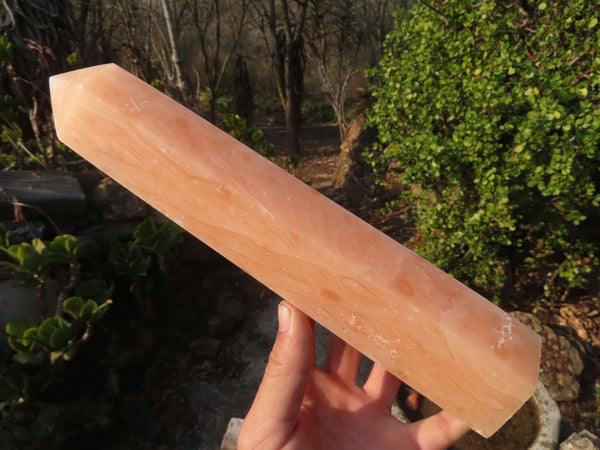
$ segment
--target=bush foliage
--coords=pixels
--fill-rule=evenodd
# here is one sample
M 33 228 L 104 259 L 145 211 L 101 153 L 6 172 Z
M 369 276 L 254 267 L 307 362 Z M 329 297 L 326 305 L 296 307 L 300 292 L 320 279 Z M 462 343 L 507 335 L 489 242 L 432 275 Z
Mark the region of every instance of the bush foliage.
M 128 430 L 127 398 L 139 385 L 138 368 L 144 364 L 136 347 L 140 344 L 138 331 L 151 325 L 155 333 L 168 329 L 167 315 L 169 306 L 165 301 L 167 288 L 167 270 L 174 262 L 182 230 L 172 223 L 147 219 L 138 225 L 131 239 L 121 241 L 106 233 L 87 235 L 81 238 L 65 234 L 46 241 L 36 238 L 29 242 L 15 243 L 17 237 L 0 227 L 0 268 L 5 269 L 18 281 L 37 287 L 37 303 L 44 306 L 49 314 L 13 318 L 6 325 L 3 335 L 9 346 L 0 345 L 0 449 L 89 448 L 93 441 L 95 448 L 113 448 L 108 444 L 123 429 Z
M 401 179 L 411 187 L 406 194 L 422 239 L 416 250 L 465 282 L 496 295 L 516 266 L 543 274 L 548 295 L 582 284 L 597 265 L 600 173 L 600 3 L 585 0 L 529 1 L 449 0 L 442 3 L 418 3 L 397 19 L 397 29 L 388 37 L 384 56 L 372 73 L 382 84 L 373 90 L 377 100 L 370 119 L 379 128 L 380 151 L 371 163 L 384 172 L 391 163 L 401 168 Z
M 258 129 L 253 128 L 248 125 L 245 119 L 236 114 L 228 113 L 223 116 L 223 129 L 234 138 L 249 146 L 263 156 L 270 159 L 274 156 L 274 145 L 267 141 L 262 131 Z

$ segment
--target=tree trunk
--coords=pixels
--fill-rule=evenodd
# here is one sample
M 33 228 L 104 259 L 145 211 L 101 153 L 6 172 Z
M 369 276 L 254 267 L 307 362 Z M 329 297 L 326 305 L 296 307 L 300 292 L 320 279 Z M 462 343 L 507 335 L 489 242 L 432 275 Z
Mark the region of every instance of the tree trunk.
M 197 33 L 197 39 L 200 49 L 204 74 L 209 91 L 210 119 L 214 124 L 217 116 L 216 106 L 217 98 L 224 80 L 231 59 L 240 41 L 246 21 L 246 16 L 249 4 L 249 0 L 240 0 L 235 4 L 239 8 L 238 13 L 234 18 L 235 22 L 231 24 L 233 35 L 230 39 L 224 40 L 221 31 L 223 25 L 227 23 L 228 15 L 222 16 L 223 5 L 221 0 L 200 3 L 196 1 L 188 4 L 187 8 L 192 17 L 193 25 Z M 225 11 L 233 6 L 225 4 Z
M 338 164 L 334 176 L 334 183 L 333 187 L 336 189 L 344 189 L 351 200 L 354 201 L 360 198 L 363 183 L 362 181 L 369 172 L 369 168 L 364 162 L 362 158 L 362 154 L 365 149 L 371 147 L 376 140 L 377 134 L 375 129 L 366 127 L 366 118 L 364 114 L 360 114 L 354 121 L 349 124 L 344 133 L 344 138 L 340 148 L 340 153 L 338 159 Z
M 297 160 L 300 156 L 301 152 L 300 136 L 301 114 L 302 90 L 303 87 L 298 85 L 298 73 L 296 70 L 297 63 L 295 60 L 296 57 L 291 49 L 292 45 L 288 45 L 285 66 L 285 90 L 286 106 L 285 110 L 286 124 L 286 129 L 290 154 L 291 157 Z
M 285 69 L 285 90 L 286 106 L 285 110 L 286 120 L 286 129 L 288 137 L 288 144 L 291 157 L 297 160 L 301 155 L 300 129 L 302 121 L 302 114 L 301 109 L 304 91 L 304 42 L 301 34 L 295 34 L 286 36 L 284 65 Z
M 181 68 L 181 63 L 180 59 L 174 31 L 174 25 L 172 20 L 168 2 L 167 0 L 161 0 L 169 41 L 171 56 L 174 71 L 175 85 L 181 100 L 184 98 L 187 91 L 187 86 L 183 78 Z
M 303 31 L 305 24 L 308 2 L 301 0 L 268 0 L 265 4 L 258 2 L 255 10 L 260 18 L 260 27 L 273 62 L 273 67 L 277 76 L 276 80 L 277 88 L 282 105 L 285 111 L 288 145 L 291 160 L 297 160 L 301 152 L 300 136 L 301 114 L 301 108 L 303 93 L 304 52 Z
M 251 127 L 253 119 L 253 107 L 254 109 L 253 95 L 250 81 L 250 77 L 244 58 L 239 54 L 236 61 L 235 74 L 235 84 L 234 88 L 235 92 L 234 103 L 234 112 L 244 119 L 245 119 L 247 124 Z
M 211 88 L 209 95 L 209 121 L 214 124 L 216 124 L 216 120 L 217 114 L 216 110 L 217 96 L 216 92 L 214 92 Z

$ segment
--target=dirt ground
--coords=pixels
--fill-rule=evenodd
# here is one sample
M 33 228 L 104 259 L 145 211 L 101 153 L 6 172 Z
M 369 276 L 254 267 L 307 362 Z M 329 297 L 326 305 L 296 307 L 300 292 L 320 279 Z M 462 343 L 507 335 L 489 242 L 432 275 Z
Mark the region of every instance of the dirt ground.
M 254 326 L 249 320 L 269 320 L 256 318 L 252 312 L 271 308 L 271 323 L 267 327 L 274 337 L 276 326 L 273 307 L 277 302 L 274 294 L 225 262 L 211 262 L 197 268 L 206 272 L 200 281 L 196 275 L 190 273 L 190 278 L 204 284 L 201 288 L 216 298 L 233 295 L 245 304 L 243 316 L 232 329 L 219 338 L 221 342 L 219 353 L 204 358 L 189 350 L 189 343 L 205 334 L 197 325 L 212 308 L 205 305 L 196 311 L 181 303 L 181 314 L 185 319 L 177 332 L 161 341 L 158 357 L 141 387 L 141 397 L 145 402 L 149 422 L 133 433 L 125 448 L 159 449 L 210 448 L 209 444 L 205 447 L 192 440 L 199 434 L 198 420 L 209 420 L 198 415 L 198 405 L 193 405 L 187 391 L 181 387 L 204 379 L 203 390 L 224 382 L 231 384 L 233 391 L 255 389 L 238 377 L 248 363 L 230 348 L 237 333 L 248 333 L 247 329 Z M 509 310 L 525 306 L 528 313 L 535 309 L 542 323 L 583 341 L 585 367 L 580 377 L 581 389 L 579 400 L 559 403 L 563 418 L 563 432 L 567 437 L 570 431 L 585 428 L 600 436 L 600 343 L 598 339 L 600 328 L 600 309 L 598 292 L 579 292 L 571 296 L 561 305 L 551 305 L 534 299 L 524 304 L 512 299 L 504 306 Z M 351 204 L 344 193 L 329 188 L 337 163 L 340 141 L 337 125 L 304 124 L 302 135 L 303 154 L 293 172 L 295 176 L 323 192 L 367 221 L 401 242 L 406 242 L 418 232 L 403 217 L 403 208 L 384 216 L 373 198 L 367 191 L 362 199 Z M 278 161 L 285 161 L 285 124 L 280 114 L 259 119 L 255 126 L 263 130 L 267 140 L 275 144 Z M 268 333 L 260 335 L 245 334 L 244 339 L 260 339 L 263 351 L 271 346 Z M 212 445 L 220 439 L 227 423 L 214 423 Z M 207 394 L 198 396 L 196 401 L 228 402 L 223 398 L 215 398 Z M 549 360 L 560 360 L 561 354 L 548 354 L 544 357 Z M 161 429 L 162 436 L 152 436 L 152 430 Z M 252 398 L 254 392 L 247 392 L 246 400 Z M 250 406 L 240 405 L 241 410 Z

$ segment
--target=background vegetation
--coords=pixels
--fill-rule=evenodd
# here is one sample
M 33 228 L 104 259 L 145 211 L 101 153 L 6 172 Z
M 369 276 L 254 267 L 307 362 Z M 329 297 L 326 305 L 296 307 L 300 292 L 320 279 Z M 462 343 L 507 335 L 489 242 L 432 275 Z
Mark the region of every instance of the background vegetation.
M 570 290 L 597 276 L 600 186 L 600 106 L 599 4 L 587 1 L 484 1 L 450 0 L 434 6 L 422 1 L 398 16 L 396 30 L 388 36 L 382 61 L 372 73 L 382 84 L 375 91 L 376 100 L 371 122 L 379 128 L 380 152 L 372 155 L 372 164 L 384 172 L 392 162 L 401 168 L 400 179 L 410 187 L 401 199 L 410 203 L 412 215 L 420 232 L 417 250 L 455 276 L 498 299 L 503 287 L 512 288 L 518 283 L 541 282 L 548 297 L 564 298 Z
M 392 12 L 402 6 L 406 0 L 277 0 L 84 0 L 6 0 L 0 8 L 0 108 L 2 125 L 5 130 L 3 151 L 14 152 L 20 163 L 31 154 L 42 155 L 39 165 L 56 166 L 65 163 L 52 137 L 47 80 L 50 75 L 75 68 L 114 61 L 146 81 L 153 83 L 216 123 L 224 105 L 219 99 L 229 98 L 235 113 L 251 123 L 253 92 L 258 98 L 274 97 L 286 116 L 290 152 L 297 156 L 301 150 L 298 133 L 302 118 L 302 101 L 310 97 L 329 101 L 342 130 L 345 125 L 344 103 L 351 83 L 363 79 L 363 71 L 379 59 L 382 41 L 393 25 Z

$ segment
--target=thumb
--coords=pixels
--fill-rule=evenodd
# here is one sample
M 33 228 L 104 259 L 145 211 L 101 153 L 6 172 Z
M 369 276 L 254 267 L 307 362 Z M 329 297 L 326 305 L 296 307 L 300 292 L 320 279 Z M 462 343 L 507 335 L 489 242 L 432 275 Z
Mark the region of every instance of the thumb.
M 239 448 L 254 448 L 254 443 L 266 444 L 265 439 L 269 439 L 269 443 L 275 447 L 284 443 L 282 440 L 288 437 L 296 424 L 296 419 L 301 406 L 308 381 L 314 366 L 314 333 L 311 320 L 307 316 L 286 301 L 280 303 L 278 310 L 279 329 L 274 346 L 271 352 L 264 376 L 252 406 L 243 423 L 239 436 L 238 444 Z

